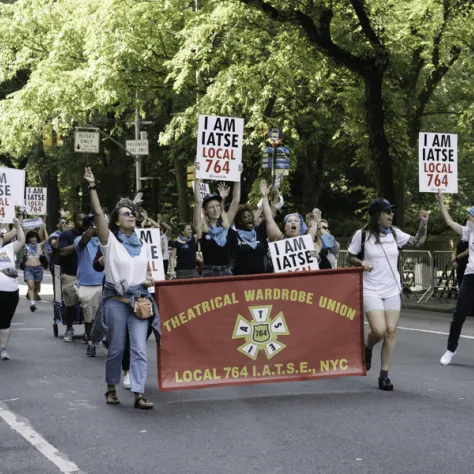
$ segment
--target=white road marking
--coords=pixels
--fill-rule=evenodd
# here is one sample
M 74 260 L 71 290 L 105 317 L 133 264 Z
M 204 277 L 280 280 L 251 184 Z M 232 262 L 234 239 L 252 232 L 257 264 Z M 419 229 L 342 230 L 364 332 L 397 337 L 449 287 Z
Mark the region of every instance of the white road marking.
M 5 402 L 16 401 L 20 399 L 18 398 L 12 398 L 14 399 L 0 400 L 0 402 Z
M 15 323 L 11 323 L 11 326 L 18 325 L 24 325 L 27 323 L 25 322 L 17 322 Z
M 16 331 L 36 331 L 45 330 L 45 328 L 14 328 L 11 330 Z
M 437 331 L 414 328 L 402 327 L 400 326 L 396 329 L 400 330 L 404 330 L 408 331 L 425 333 L 438 335 L 449 336 L 448 332 Z M 461 335 L 460 338 L 468 339 L 470 340 L 474 340 L 474 336 Z M 368 325 L 368 322 L 364 322 L 365 325 Z
M 7 406 L 0 402 L 0 417 L 15 431 L 33 446 L 45 457 L 57 467 L 61 473 L 77 473 L 81 472 L 78 466 L 72 462 L 68 460 L 66 456 L 49 443 L 37 432 L 32 428 L 27 419 L 23 418 L 21 419 L 13 412 L 9 410 Z

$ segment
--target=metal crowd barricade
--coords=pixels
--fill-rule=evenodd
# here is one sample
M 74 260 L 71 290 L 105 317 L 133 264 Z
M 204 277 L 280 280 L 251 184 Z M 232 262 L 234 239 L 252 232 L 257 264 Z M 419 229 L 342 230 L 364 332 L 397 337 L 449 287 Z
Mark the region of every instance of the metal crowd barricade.
M 430 251 L 405 250 L 400 253 L 400 265 L 402 282 L 404 293 L 410 293 L 417 294 L 421 293 L 421 297 L 416 302 L 421 303 L 427 302 L 434 292 L 433 277 L 433 257 Z
M 433 278 L 434 295 L 439 298 L 446 299 L 451 297 L 456 298 L 457 296 L 458 288 L 456 274 L 455 270 L 452 265 L 452 252 L 448 251 L 435 251 L 433 254 L 433 272 L 434 280 Z
M 347 250 L 339 250 L 337 258 L 337 268 L 346 268 L 348 265 L 346 261 L 347 256 L 348 252 Z

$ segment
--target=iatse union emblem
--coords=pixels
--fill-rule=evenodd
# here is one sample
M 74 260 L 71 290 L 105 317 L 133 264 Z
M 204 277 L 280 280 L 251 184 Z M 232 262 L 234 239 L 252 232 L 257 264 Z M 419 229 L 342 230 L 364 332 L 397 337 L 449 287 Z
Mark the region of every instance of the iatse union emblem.
M 233 332 L 233 339 L 243 338 L 245 341 L 237 350 L 255 361 L 260 351 L 264 351 L 269 360 L 287 346 L 278 340 L 278 337 L 290 334 L 284 315 L 281 311 L 272 319 L 271 316 L 273 305 L 267 306 L 250 306 L 249 310 L 251 317 L 250 322 L 239 313 Z

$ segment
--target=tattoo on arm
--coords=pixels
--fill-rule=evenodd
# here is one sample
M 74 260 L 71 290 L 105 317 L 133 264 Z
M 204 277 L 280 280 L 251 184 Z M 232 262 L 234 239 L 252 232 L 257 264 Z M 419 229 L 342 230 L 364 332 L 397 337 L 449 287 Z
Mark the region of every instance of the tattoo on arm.
M 406 247 L 411 248 L 419 248 L 423 246 L 426 240 L 427 234 L 427 222 L 425 221 L 420 221 L 420 226 L 415 236 L 411 236 L 408 241 L 406 245 Z
M 346 259 L 349 264 L 356 266 L 362 266 L 362 261 L 356 256 L 349 253 L 348 252 Z

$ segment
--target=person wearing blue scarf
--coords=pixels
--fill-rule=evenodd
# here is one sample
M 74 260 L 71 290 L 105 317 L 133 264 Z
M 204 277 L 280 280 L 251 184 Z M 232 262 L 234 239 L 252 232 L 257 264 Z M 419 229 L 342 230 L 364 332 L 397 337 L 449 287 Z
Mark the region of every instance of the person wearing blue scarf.
M 144 392 L 147 375 L 147 355 L 146 344 L 150 320 L 138 318 L 134 313 L 134 301 L 152 300 L 147 288 L 154 285 L 149 264 L 151 257 L 149 246 L 142 245 L 135 233 L 136 223 L 136 211 L 134 203 L 130 200 L 120 200 L 109 217 L 109 224 L 105 219 L 99 200 L 95 178 L 90 168 L 86 168 L 84 178 L 89 185 L 91 204 L 105 266 L 105 289 L 101 303 L 101 320 L 107 324 L 107 339 L 109 344 L 106 362 L 106 376 L 107 390 L 105 394 L 107 404 L 116 405 L 120 403 L 116 391 L 116 385 L 120 383 L 122 358 L 125 346 L 127 327 L 130 335 L 130 380 L 131 390 L 135 395 L 134 408 L 145 410 L 153 408 L 153 403 L 144 398 Z M 153 305 L 153 327 L 159 334 L 159 315 L 156 305 Z
M 35 230 L 29 230 L 26 235 L 26 249 L 24 273 L 24 279 L 28 287 L 28 297 L 30 301 L 30 311 L 33 312 L 37 310 L 36 301 L 40 299 L 39 294 L 41 287 L 41 283 L 43 280 L 43 267 L 40 258 L 43 254 L 43 250 L 48 238 L 46 233 L 46 239 L 41 243 L 39 235 Z
M 197 250 L 197 243 L 196 238 L 193 234 L 193 229 L 191 225 L 186 223 L 180 225 L 180 235 L 176 241 L 171 241 L 170 245 L 172 249 L 170 261 L 169 273 L 171 277 L 175 277 L 178 279 L 200 278 L 197 268 L 196 258 Z
M 195 201 L 193 223 L 202 251 L 204 264 L 201 277 L 213 277 L 232 276 L 231 261 L 231 248 L 229 240 L 229 230 L 231 225 L 234 220 L 240 201 L 240 182 L 235 182 L 233 188 L 232 197 L 232 201 L 227 212 L 225 212 L 223 201 L 229 195 L 230 191 L 226 184 L 219 184 L 219 195 L 214 194 L 210 194 L 202 198 L 200 191 L 200 179 L 195 179 L 194 200 Z M 199 169 L 199 164 L 195 162 L 195 168 Z M 240 166 L 239 171 L 242 170 Z
M 230 230 L 232 251 L 234 264 L 233 271 L 233 275 L 243 275 L 260 274 L 265 273 L 268 247 L 265 222 L 256 227 L 254 225 L 254 214 L 251 208 L 246 205 L 240 205 L 234 219 L 235 230 Z

